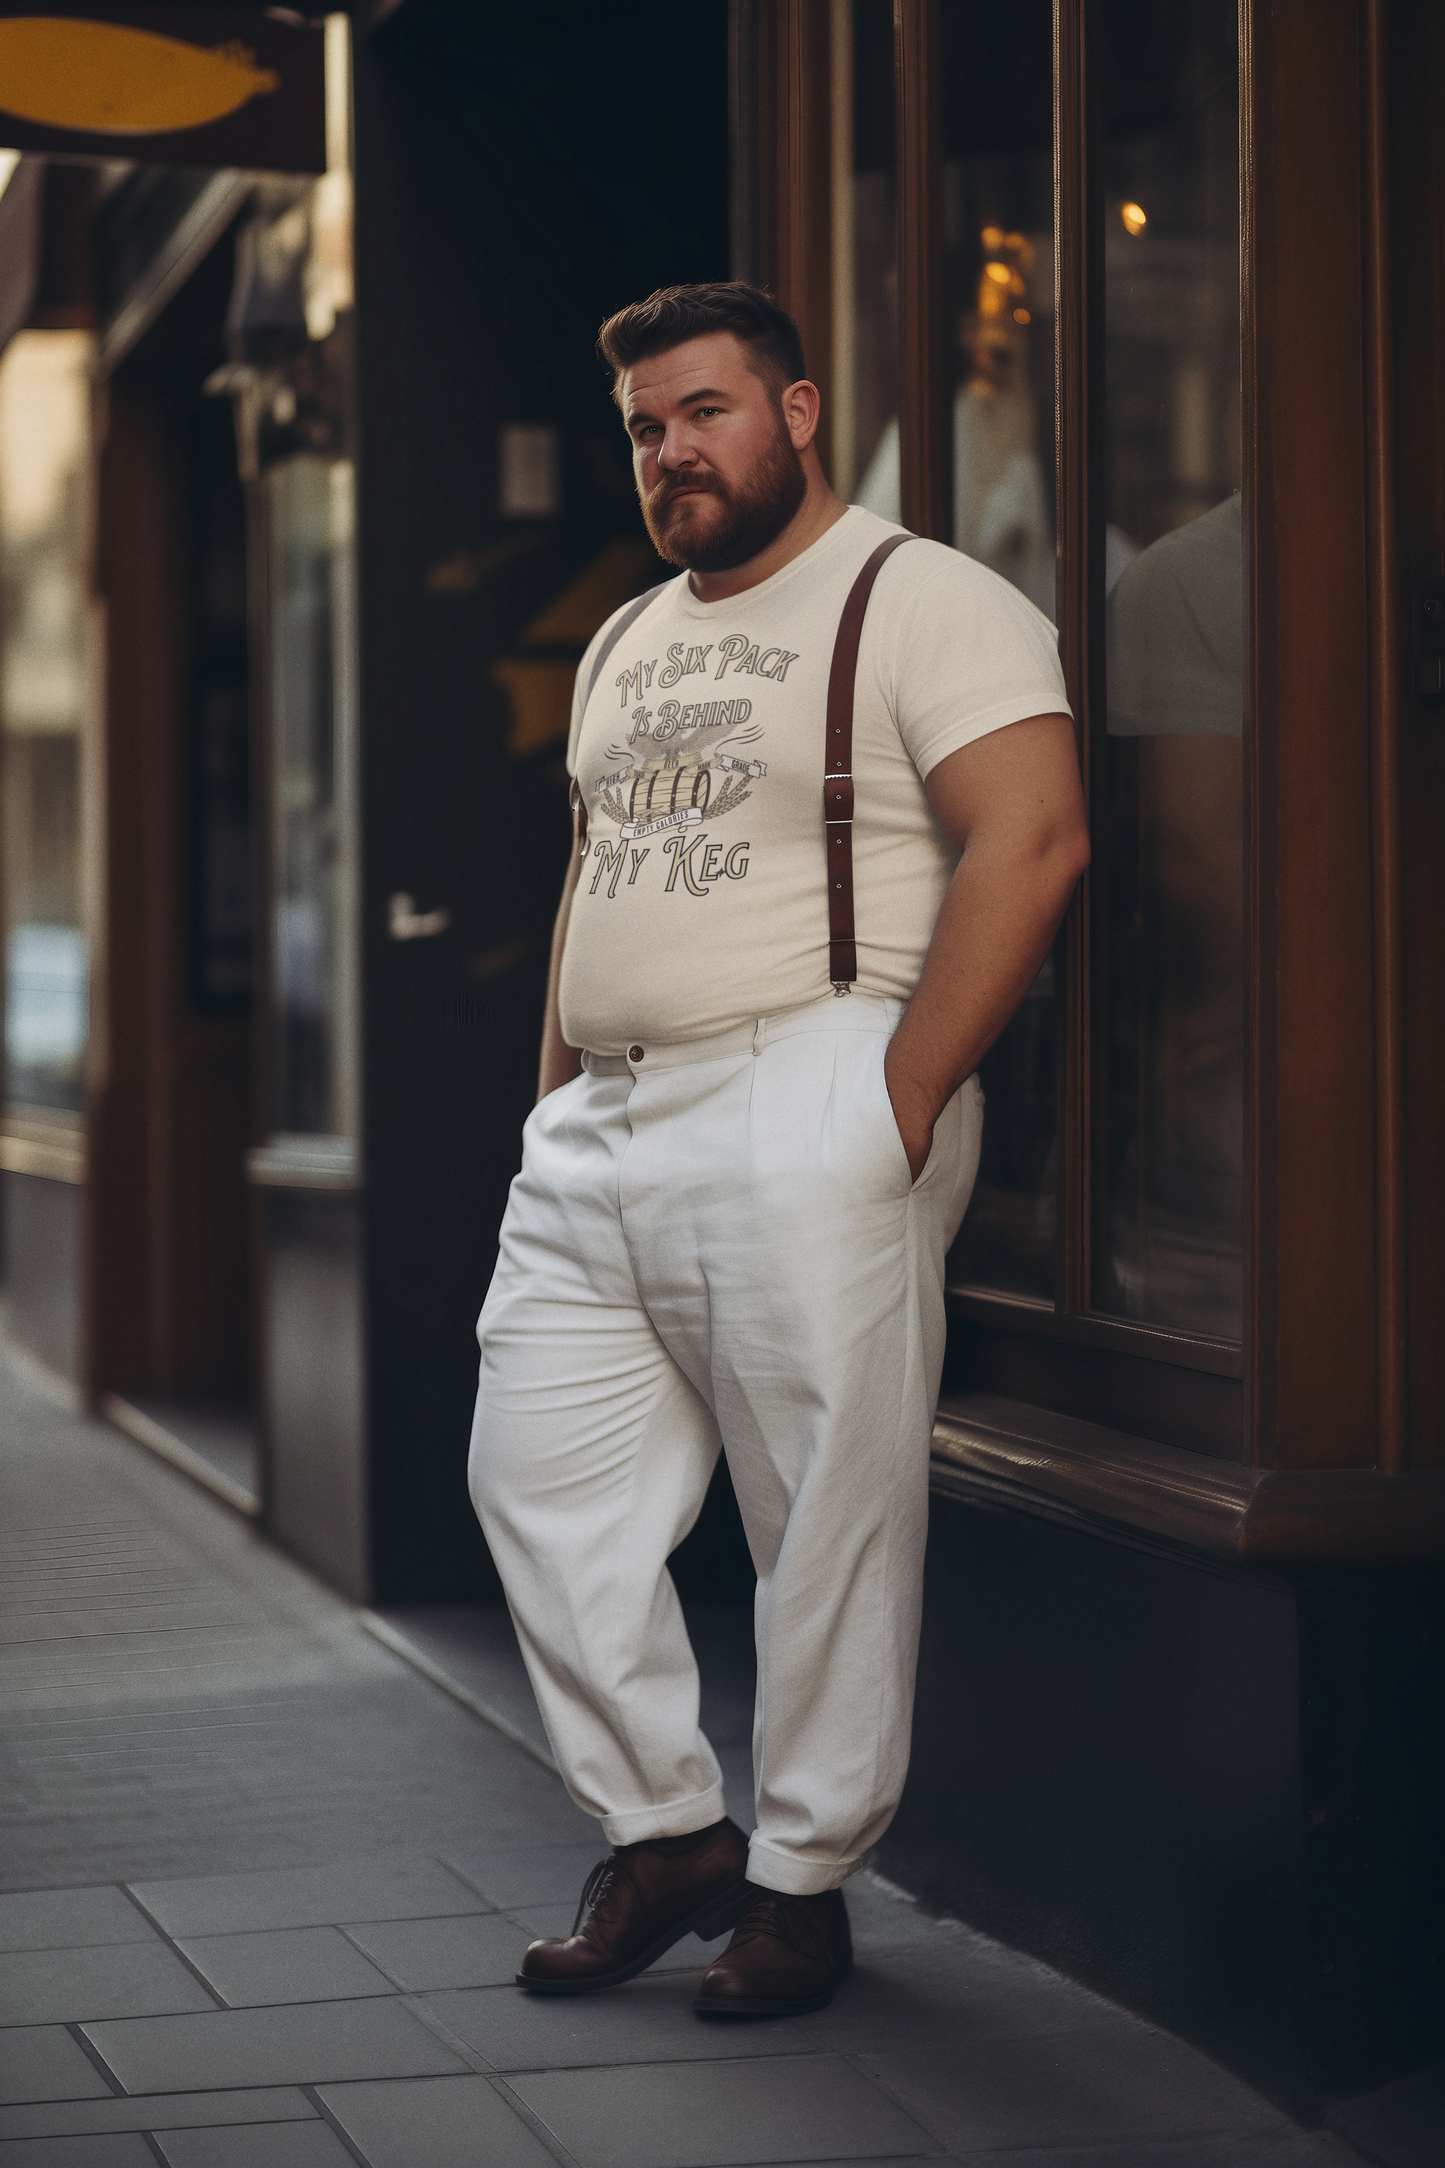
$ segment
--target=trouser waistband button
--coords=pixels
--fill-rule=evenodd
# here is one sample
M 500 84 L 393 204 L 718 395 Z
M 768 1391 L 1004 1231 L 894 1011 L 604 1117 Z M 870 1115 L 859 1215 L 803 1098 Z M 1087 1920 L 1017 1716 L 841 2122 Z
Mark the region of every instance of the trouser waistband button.
M 639 1044 L 633 1044 L 628 1051 L 628 1058 L 632 1061 L 641 1061 L 645 1056 L 645 1049 Z

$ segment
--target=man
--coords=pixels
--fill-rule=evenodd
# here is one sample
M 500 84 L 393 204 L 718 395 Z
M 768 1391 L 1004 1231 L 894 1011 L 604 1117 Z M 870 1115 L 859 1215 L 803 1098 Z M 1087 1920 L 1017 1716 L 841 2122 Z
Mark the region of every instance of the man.
M 889 1825 L 906 1771 L 919 1618 L 930 1434 L 944 1351 L 943 1263 L 974 1179 L 983 1110 L 975 1069 L 1034 979 L 1088 853 L 1077 763 L 1051 626 L 996 574 L 837 499 L 814 448 L 820 408 L 791 319 L 760 291 L 733 283 L 667 289 L 611 318 L 601 332 L 650 536 L 681 575 L 604 625 L 580 666 L 569 754 L 579 831 L 557 923 L 539 1083 L 478 1334 L 483 1354 L 469 1478 L 560 1769 L 613 1848 L 584 1890 L 577 1933 L 532 1944 L 518 1979 L 534 1992 L 590 1992 L 632 1977 L 686 1934 L 736 1933 L 703 1979 L 699 2011 L 781 2015 L 825 2004 L 852 1963 L 841 1887 Z M 719 1766 L 698 1724 L 698 1676 L 665 1560 L 695 1521 L 722 1445 L 757 1571 L 756 1830 L 750 1843 L 724 1814 Z M 855 668 L 839 624 L 865 606 Z M 856 942 L 847 921 L 850 844 Z

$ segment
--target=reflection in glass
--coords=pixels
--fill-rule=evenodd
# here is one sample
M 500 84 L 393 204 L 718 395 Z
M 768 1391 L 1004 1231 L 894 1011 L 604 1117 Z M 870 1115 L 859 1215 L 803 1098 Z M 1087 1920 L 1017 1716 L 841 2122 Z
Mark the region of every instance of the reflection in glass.
M 236 442 L 231 418 L 217 401 L 208 401 L 190 432 L 188 450 L 198 562 L 192 602 L 188 761 L 190 866 L 189 976 L 191 1002 L 204 1009 L 244 1011 L 251 996 L 254 934 L 245 505 L 237 473 Z
M 88 1031 L 88 949 L 84 926 L 81 855 L 83 746 L 89 679 L 88 527 L 86 481 L 90 451 L 92 339 L 81 331 L 28 331 L 13 338 L 0 365 L 0 625 L 3 629 L 0 699 L 3 738 L 5 990 L 5 1096 L 12 1101 L 75 1111 L 82 1106 Z
M 830 27 L 832 82 L 833 394 L 831 426 L 831 479 L 842 498 L 879 509 L 873 500 L 891 486 L 894 519 L 898 500 L 896 199 L 893 73 L 893 13 L 891 0 L 832 0 Z
M 352 469 L 349 463 L 301 454 L 266 474 L 271 593 L 270 700 L 275 782 L 272 959 L 275 1050 L 273 1124 L 278 1132 L 351 1136 L 357 1131 L 356 1087 L 353 797 L 354 741 L 352 642 Z
M 954 545 L 1015 585 L 1051 619 L 1055 612 L 1054 453 L 1054 294 L 1051 0 L 960 0 L 943 11 L 944 325 L 951 385 Z M 980 1071 L 987 1104 L 981 1164 L 970 1209 L 950 1263 L 952 1282 L 1049 1301 L 1055 1289 L 1057 1137 L 1055 976 L 1051 960 Z M 896 424 L 892 488 L 891 516 L 898 516 Z
M 1093 1307 L 1167 1328 L 1239 1340 L 1242 1321 L 1244 942 L 1242 711 L 1242 533 L 1239 494 L 1239 223 L 1237 177 L 1238 58 L 1233 0 L 1110 0 L 1105 10 L 1107 783 L 1101 874 L 1107 900 L 1106 1016 L 1101 1037 L 1107 1119 L 1096 1145 L 1102 1177 L 1096 1232 Z

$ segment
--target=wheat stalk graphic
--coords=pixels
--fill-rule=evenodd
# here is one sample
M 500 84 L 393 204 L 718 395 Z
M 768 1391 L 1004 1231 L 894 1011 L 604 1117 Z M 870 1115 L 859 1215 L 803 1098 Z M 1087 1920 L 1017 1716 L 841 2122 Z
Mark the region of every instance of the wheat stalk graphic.
M 732 811 L 752 794 L 749 783 L 739 776 L 734 776 L 726 782 L 708 807 L 708 818 L 717 819 Z

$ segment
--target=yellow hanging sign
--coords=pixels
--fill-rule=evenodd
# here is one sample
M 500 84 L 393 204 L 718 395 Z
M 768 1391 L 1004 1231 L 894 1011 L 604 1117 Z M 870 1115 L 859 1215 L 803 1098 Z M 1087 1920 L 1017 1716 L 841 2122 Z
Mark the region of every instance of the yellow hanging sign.
M 253 52 L 235 42 L 210 50 L 173 37 L 111 23 L 72 18 L 30 16 L 0 19 L 0 111 L 51 128 L 116 135 L 152 135 L 202 127 L 226 118 L 255 97 L 275 92 L 281 79 L 273 69 L 257 66 Z

